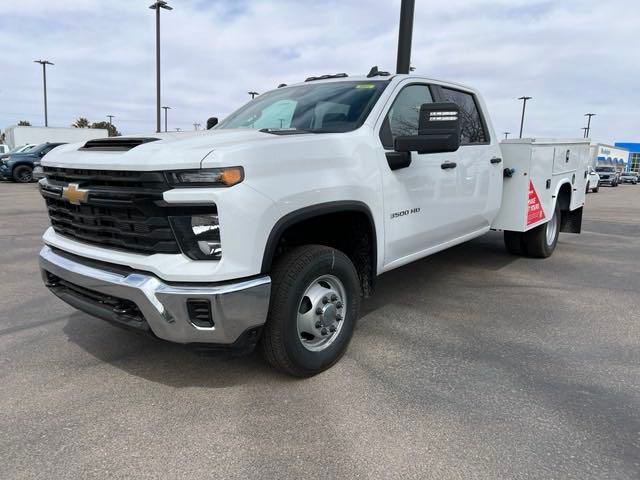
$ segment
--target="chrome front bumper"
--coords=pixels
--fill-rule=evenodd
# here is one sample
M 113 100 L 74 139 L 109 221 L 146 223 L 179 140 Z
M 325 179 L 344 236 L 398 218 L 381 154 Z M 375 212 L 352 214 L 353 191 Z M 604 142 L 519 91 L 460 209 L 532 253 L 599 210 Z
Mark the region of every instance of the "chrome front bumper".
M 144 324 L 159 338 L 178 343 L 202 343 L 230 345 L 239 340 L 241 336 L 265 323 L 269 304 L 271 280 L 266 276 L 230 283 L 213 284 L 175 285 L 167 284 L 153 275 L 104 269 L 84 264 L 62 255 L 46 246 L 40 251 L 40 263 L 43 279 L 52 292 L 64 301 L 81 310 L 104 319 L 126 324 L 126 316 L 121 316 L 119 310 L 110 308 L 100 298 L 100 294 L 110 300 L 114 298 L 133 303 L 142 315 Z M 196 299 L 210 301 L 214 327 L 199 327 L 190 322 L 187 301 Z M 51 278 L 61 279 L 64 284 L 70 287 L 63 290 Z

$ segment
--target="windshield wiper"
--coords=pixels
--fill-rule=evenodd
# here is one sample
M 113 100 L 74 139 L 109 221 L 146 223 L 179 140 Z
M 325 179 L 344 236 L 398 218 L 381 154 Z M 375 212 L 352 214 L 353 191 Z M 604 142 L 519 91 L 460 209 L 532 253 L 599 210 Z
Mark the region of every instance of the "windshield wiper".
M 315 131 L 308 129 L 303 129 L 297 128 L 291 127 L 293 128 L 266 128 L 259 130 L 260 132 L 267 133 L 275 135 L 292 135 L 299 134 L 316 133 Z

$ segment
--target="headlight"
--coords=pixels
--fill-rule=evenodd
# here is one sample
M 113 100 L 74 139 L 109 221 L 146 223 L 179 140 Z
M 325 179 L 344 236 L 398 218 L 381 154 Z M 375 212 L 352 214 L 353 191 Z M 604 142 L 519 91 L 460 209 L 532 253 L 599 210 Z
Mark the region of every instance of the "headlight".
M 244 172 L 242 167 L 230 167 L 226 168 L 203 169 L 170 171 L 165 173 L 167 179 L 170 184 L 178 186 L 190 186 L 199 187 L 197 186 L 229 187 L 237 184 L 243 181 L 244 177 Z
M 217 214 L 208 215 L 204 214 L 202 215 L 169 217 L 173 229 L 179 244 L 184 254 L 193 259 L 200 260 L 219 260 L 222 255 L 219 223 Z

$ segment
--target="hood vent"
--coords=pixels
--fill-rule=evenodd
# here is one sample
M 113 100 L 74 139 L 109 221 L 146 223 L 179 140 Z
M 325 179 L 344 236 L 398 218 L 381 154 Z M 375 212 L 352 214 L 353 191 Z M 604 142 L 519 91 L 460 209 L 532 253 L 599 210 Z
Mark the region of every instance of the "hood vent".
M 143 144 L 159 140 L 159 138 L 149 137 L 125 138 L 127 137 L 116 137 L 114 138 L 107 138 L 90 140 L 82 147 L 78 150 L 105 151 L 127 151 Z

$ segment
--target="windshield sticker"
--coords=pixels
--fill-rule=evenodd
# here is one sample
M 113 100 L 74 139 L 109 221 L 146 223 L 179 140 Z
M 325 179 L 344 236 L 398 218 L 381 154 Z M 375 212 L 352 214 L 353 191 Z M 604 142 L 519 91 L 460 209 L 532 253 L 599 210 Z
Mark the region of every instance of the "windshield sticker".
M 375 88 L 375 85 L 373 84 L 359 84 L 354 88 L 359 89 L 371 89 Z

